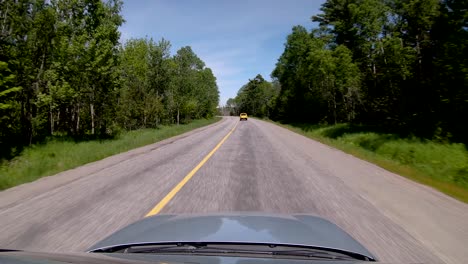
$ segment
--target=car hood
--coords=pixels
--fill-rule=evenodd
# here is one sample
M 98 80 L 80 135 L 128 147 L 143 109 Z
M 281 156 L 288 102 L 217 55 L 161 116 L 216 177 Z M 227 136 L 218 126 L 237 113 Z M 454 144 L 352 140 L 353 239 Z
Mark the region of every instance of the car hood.
M 225 214 L 183 215 L 158 215 L 138 221 L 118 231 L 90 248 L 89 252 L 116 246 L 130 244 L 153 243 L 192 242 L 263 243 L 311 246 L 336 249 L 357 253 L 375 259 L 373 255 L 358 242 L 333 223 L 317 216 L 300 214 L 294 215 L 284 215 L 256 213 L 231 213 Z

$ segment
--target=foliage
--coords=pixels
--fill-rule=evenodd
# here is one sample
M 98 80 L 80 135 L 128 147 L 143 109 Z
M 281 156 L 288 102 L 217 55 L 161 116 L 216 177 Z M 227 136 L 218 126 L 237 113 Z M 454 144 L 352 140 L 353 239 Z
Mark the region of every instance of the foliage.
M 124 22 L 121 14 L 122 0 L 19 0 L 15 1 L 0 1 L 0 159 L 14 157 L 23 147 L 39 142 L 49 136 L 65 134 L 76 138 L 91 137 L 113 137 L 122 129 L 133 129 L 151 127 L 199 118 L 214 116 L 219 98 L 216 80 L 212 73 L 189 47 L 182 48 L 171 58 L 169 42 L 163 39 L 156 43 L 150 39 L 131 39 L 121 46 L 119 28 Z
M 279 119 L 305 120 L 317 122 L 324 121 L 335 123 L 341 121 L 350 121 L 354 119 L 356 114 L 356 107 L 360 104 L 361 92 L 360 87 L 361 75 L 357 66 L 353 61 L 351 52 L 345 45 L 331 45 L 330 40 L 331 36 L 322 30 L 316 30 L 309 34 L 302 26 L 293 27 L 293 33 L 288 37 L 284 52 L 279 59 L 275 69 L 271 76 L 278 80 L 282 88 L 276 105 L 277 107 L 273 117 Z
M 273 103 L 277 95 L 278 90 L 270 83 L 264 80 L 262 76 L 259 74 L 240 89 L 235 99 L 229 99 L 227 103 L 229 107 L 231 107 L 233 114 L 238 115 L 242 112 L 246 112 L 250 115 L 260 117 L 269 116 L 269 114 L 273 108 Z
M 149 128 L 123 132 L 114 138 L 110 139 L 98 140 L 74 141 L 67 137 L 60 138 L 58 137 L 49 139 L 46 143 L 32 145 L 11 161 L 0 163 L 0 190 L 1 190 L 27 182 L 32 181 L 43 176 L 47 176 L 113 155 L 139 147 L 157 142 L 218 121 L 221 118 L 206 119 L 196 120 L 188 124 L 184 124 L 179 126 L 173 125 L 162 125 L 157 129 Z
M 468 116 L 468 50 L 467 1 L 445 0 L 328 0 L 322 5 L 321 13 L 313 16 L 312 20 L 319 23 L 319 27 L 309 32 L 302 26 L 295 26 L 286 41 L 285 48 L 271 76 L 280 83 L 281 89 L 270 118 L 279 120 L 302 121 L 320 123 L 350 122 L 383 126 L 389 131 L 408 135 L 412 134 L 431 139 L 468 142 L 468 124 L 462 117 Z

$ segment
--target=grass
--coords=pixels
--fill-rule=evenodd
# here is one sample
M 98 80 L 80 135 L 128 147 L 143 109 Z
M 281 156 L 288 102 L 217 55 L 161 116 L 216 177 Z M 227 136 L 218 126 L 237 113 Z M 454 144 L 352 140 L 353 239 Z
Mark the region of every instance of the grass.
M 395 134 L 390 134 L 379 131 L 374 128 L 344 124 L 325 126 L 302 124 L 283 124 L 275 123 L 283 127 L 336 148 L 377 165 L 383 168 L 415 181 L 432 187 L 461 201 L 468 203 L 468 152 L 464 144 L 434 142 L 413 137 L 402 138 Z
M 208 119 L 196 120 L 188 124 L 168 126 L 162 126 L 157 129 L 144 129 L 126 132 L 121 133 L 118 137 L 112 139 L 77 142 L 54 138 L 42 144 L 34 145 L 25 149 L 20 155 L 9 161 L 5 161 L 0 164 L 0 190 L 2 190 L 24 183 L 33 181 L 41 177 L 51 175 L 89 163 L 113 155 L 156 142 L 181 134 L 200 127 L 208 125 L 220 120 L 221 118 L 217 117 L 212 119 Z

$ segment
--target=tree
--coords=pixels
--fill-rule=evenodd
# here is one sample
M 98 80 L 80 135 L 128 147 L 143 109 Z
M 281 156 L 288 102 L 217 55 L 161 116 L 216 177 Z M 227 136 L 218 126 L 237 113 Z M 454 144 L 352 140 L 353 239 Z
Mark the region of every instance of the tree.
M 309 81 L 309 63 L 307 60 L 309 56 L 309 52 L 312 46 L 309 34 L 305 28 L 301 26 L 294 26 L 292 32 L 287 38 L 284 51 L 278 60 L 276 66 L 271 75 L 274 80 L 278 80 L 281 85 L 281 90 L 276 102 L 276 108 L 274 112 L 275 118 L 279 119 L 316 121 L 318 118 L 316 107 L 320 108 L 321 104 L 314 101 L 313 91 L 310 89 L 311 85 Z
M 18 119 L 18 115 L 20 106 L 15 99 L 21 90 L 21 87 L 14 87 L 13 85 L 15 77 L 10 71 L 6 62 L 0 61 L 0 150 L 0 157 L 11 157 L 11 150 L 17 140 L 15 134 L 19 134 Z
M 450 138 L 466 142 L 468 138 L 468 126 L 458 118 L 468 114 L 467 73 L 467 45 L 468 41 L 467 0 L 328 0 L 322 6 L 321 13 L 313 16 L 312 20 L 319 23 L 319 27 L 309 32 L 300 26 L 294 27 L 286 42 L 284 50 L 271 76 L 280 83 L 281 89 L 275 102 L 273 118 L 284 120 L 318 122 L 358 122 L 366 124 L 382 126 L 388 131 L 404 134 L 412 134 L 428 138 Z
M 468 13 L 467 11 L 468 1 L 464 0 L 447 0 L 443 2 L 439 19 L 435 23 L 433 33 L 433 38 L 435 39 L 434 56 L 434 88 L 439 98 L 438 105 L 440 109 L 437 120 L 439 121 L 438 126 L 443 132 L 445 137 L 451 137 L 455 140 L 468 144 L 468 125 L 459 119 L 468 115 Z
M 195 98 L 197 85 L 196 79 L 198 74 L 197 72 L 202 70 L 205 65 L 196 55 L 189 46 L 180 48 L 174 57 L 176 79 L 175 77 L 175 82 L 170 92 L 173 98 L 176 114 L 176 121 L 179 125 L 181 114 L 189 118 L 197 107 L 198 102 Z
M 361 74 L 357 65 L 352 58 L 352 52 L 343 45 L 336 45 L 327 31 L 322 28 L 309 33 L 302 27 L 294 27 L 292 32 L 289 36 L 283 53 L 277 63 L 272 75 L 280 84 L 281 88 L 275 103 L 274 117 L 288 120 L 309 121 L 315 122 L 324 121 L 335 123 L 341 121 L 353 121 L 356 117 L 356 106 L 361 103 Z
M 252 116 L 265 117 L 269 117 L 272 109 L 273 103 L 277 95 L 278 90 L 275 90 L 271 83 L 267 82 L 259 73 L 254 79 L 252 79 L 239 90 L 237 95 L 235 99 L 228 99 L 228 105 L 233 109 L 233 113 L 238 114 L 241 112 L 245 112 Z
M 198 100 L 197 106 L 198 106 L 195 112 L 195 118 L 206 118 L 213 117 L 217 111 L 219 100 L 219 93 L 218 88 L 216 82 L 216 78 L 210 68 L 205 68 L 198 72 L 198 76 L 197 81 L 198 85 L 196 87 L 195 95 L 197 102 Z
M 230 115 L 239 115 L 240 113 L 238 109 L 237 103 L 235 99 L 236 98 L 229 98 L 226 103 L 226 107 L 229 114 Z
M 172 123 L 175 118 L 179 124 L 181 116 L 185 122 L 194 118 L 210 117 L 215 114 L 219 99 L 219 94 L 214 75 L 189 47 L 184 47 L 171 57 L 169 42 L 163 39 L 157 43 L 150 39 L 130 40 L 121 47 L 119 27 L 124 22 L 121 14 L 122 0 L 17 0 L 0 2 L 0 158 L 14 156 L 23 147 L 56 135 L 66 135 L 74 137 L 106 137 L 115 135 L 120 128 L 133 129 L 144 127 L 155 127 L 161 123 Z
M 158 52 L 155 44 L 152 40 L 142 39 L 132 39 L 126 42 L 121 54 L 121 68 L 122 88 L 120 91 L 120 96 L 119 105 L 121 122 L 125 128 L 130 129 L 145 127 L 155 126 L 162 111 L 162 105 L 161 98 L 158 94 L 157 85 L 159 80 L 152 80 L 151 77 L 155 77 L 155 73 L 160 68 L 150 68 L 150 66 L 155 66 L 157 60 L 161 59 L 162 53 Z

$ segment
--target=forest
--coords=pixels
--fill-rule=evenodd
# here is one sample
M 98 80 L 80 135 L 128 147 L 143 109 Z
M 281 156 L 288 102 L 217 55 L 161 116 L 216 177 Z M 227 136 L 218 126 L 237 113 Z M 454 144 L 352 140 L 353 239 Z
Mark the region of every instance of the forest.
M 146 38 L 130 39 L 122 43 L 119 28 L 124 22 L 121 12 L 123 1 L 116 0 L 0 0 L 0 159 L 8 159 L 18 154 L 23 147 L 42 141 L 49 137 L 92 138 L 112 137 L 123 130 L 133 130 L 143 128 L 154 128 L 160 125 L 185 123 L 197 118 L 209 118 L 216 114 L 219 98 L 219 93 L 214 74 L 188 45 L 172 54 L 170 41 L 163 39 L 156 41 Z
M 364 125 L 391 133 L 407 136 L 411 135 L 443 142 L 455 142 L 468 143 L 468 0 L 328 0 L 322 5 L 320 13 L 311 17 L 317 27 L 309 30 L 302 26 L 295 26 L 287 37 L 283 52 L 271 74 L 271 83 L 257 76 L 240 89 L 236 98 L 229 99 L 226 106 L 234 113 L 243 112 L 284 122 L 298 122 L 314 124 L 332 124 L 343 123 Z

